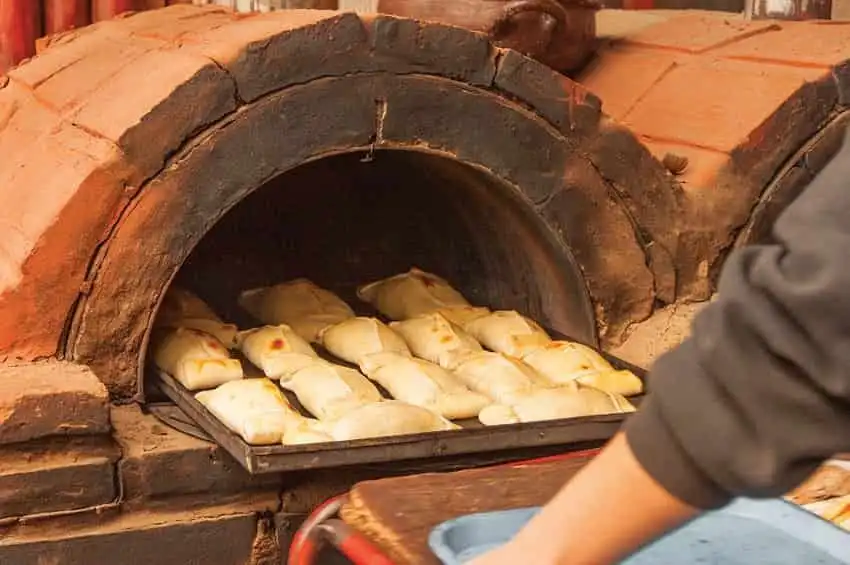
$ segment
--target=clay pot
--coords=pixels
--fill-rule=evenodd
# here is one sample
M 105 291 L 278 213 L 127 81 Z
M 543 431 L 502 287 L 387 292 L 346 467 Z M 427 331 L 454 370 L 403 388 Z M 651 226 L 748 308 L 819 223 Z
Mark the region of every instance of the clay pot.
M 45 18 L 45 34 L 50 35 L 85 26 L 91 23 L 91 12 L 90 0 L 44 0 Z
M 40 2 L 33 0 L 0 0 L 0 75 L 21 61 L 35 55 L 35 40 L 42 35 L 41 21 Z
M 593 53 L 596 37 L 595 14 L 601 7 L 593 0 L 379 0 L 377 9 L 380 13 L 449 24 L 485 33 L 499 46 L 514 49 L 538 60 L 561 72 L 568 73 L 582 67 Z

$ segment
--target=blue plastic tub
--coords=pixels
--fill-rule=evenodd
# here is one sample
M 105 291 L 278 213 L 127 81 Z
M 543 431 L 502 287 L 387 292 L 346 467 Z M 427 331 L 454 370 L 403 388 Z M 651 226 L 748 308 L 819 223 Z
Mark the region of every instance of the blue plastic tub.
M 621 565 L 672 565 L 697 563 L 719 565 L 850 565 L 850 534 L 826 521 L 790 503 L 778 499 L 764 500 L 739 499 L 722 509 L 707 513 L 650 545 L 623 561 Z M 442 523 L 433 530 L 429 539 L 430 548 L 445 565 L 459 565 L 506 542 L 538 512 L 537 507 L 469 515 Z

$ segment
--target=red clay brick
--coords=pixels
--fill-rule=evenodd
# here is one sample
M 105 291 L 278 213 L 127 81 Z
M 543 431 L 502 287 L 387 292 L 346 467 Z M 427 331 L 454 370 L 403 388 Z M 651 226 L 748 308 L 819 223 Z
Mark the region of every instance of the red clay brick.
M 638 133 L 657 141 L 675 142 L 728 153 L 743 142 L 804 84 L 820 78 L 825 74 L 823 70 L 772 66 L 768 67 L 739 61 L 709 59 L 693 61 L 676 67 L 663 77 L 623 119 L 624 123 Z
M 161 42 L 145 39 L 115 38 L 103 37 L 97 44 L 96 50 L 40 82 L 35 89 L 36 95 L 49 105 L 64 113 L 72 110 L 81 104 L 94 92 L 100 88 L 123 69 L 133 67 L 145 54 L 162 46 Z M 45 55 L 59 54 L 61 52 L 57 49 Z
M 151 37 L 171 42 L 179 39 L 187 34 L 211 29 L 225 25 L 237 19 L 238 15 L 222 6 L 211 5 L 203 6 L 196 6 L 189 4 L 175 4 L 162 9 L 136 13 L 122 21 L 123 29 L 136 36 Z
M 842 63 L 850 58 L 850 25 L 846 22 L 800 23 L 788 22 L 782 24 L 782 30 L 757 36 L 732 44 L 717 51 L 716 55 L 758 61 L 769 61 L 796 66 L 812 66 L 824 68 Z
M 689 53 L 700 53 L 756 35 L 780 28 L 773 21 L 746 21 L 736 15 L 706 12 L 682 15 L 644 29 L 626 38 L 628 43 L 673 49 Z
M 12 78 L 33 88 L 65 69 L 102 50 L 105 41 L 126 38 L 126 34 L 122 33 L 114 26 L 107 24 L 98 24 L 73 31 L 59 36 L 59 38 L 49 42 L 50 46 L 26 64 L 18 67 L 8 73 Z
M 4 155 L 4 165 L 0 177 L 0 225 L 5 235 L 0 246 L 0 347 L 4 354 L 30 358 L 55 354 L 68 311 L 79 290 L 89 258 L 113 217 L 116 204 L 124 195 L 123 164 L 117 147 L 104 140 L 93 137 L 66 123 L 59 122 L 53 115 L 27 100 L 25 96 L 18 96 L 15 101 L 21 109 L 14 113 L 0 132 L 0 150 Z
M 61 438 L 0 447 L 0 518 L 82 509 L 110 503 L 117 497 L 114 464 L 121 453 L 108 436 L 94 438 Z
M 615 48 L 604 51 L 595 63 L 582 73 L 578 81 L 603 100 L 602 110 L 608 115 L 620 120 L 648 90 L 673 68 L 679 56 L 675 54 L 634 48 Z
M 121 446 L 123 456 L 118 467 L 126 499 L 147 498 L 203 493 L 232 493 L 261 488 L 273 489 L 282 486 L 279 474 L 252 476 L 221 448 L 212 443 L 195 438 L 168 427 L 152 415 L 143 414 L 138 404 L 112 407 L 111 416 L 115 438 Z
M 82 103 L 72 116 L 73 122 L 114 142 L 125 151 L 143 179 L 163 166 L 165 157 L 175 151 L 192 133 L 236 109 L 235 85 L 228 75 L 211 61 L 201 56 L 181 52 L 154 50 L 145 54 L 113 76 Z M 146 81 L 145 77 L 157 77 Z
M 108 397 L 105 387 L 86 366 L 65 362 L 52 361 L 33 363 L 0 365 L 0 444 L 18 443 L 47 436 L 84 435 L 108 433 L 110 429 L 109 418 Z

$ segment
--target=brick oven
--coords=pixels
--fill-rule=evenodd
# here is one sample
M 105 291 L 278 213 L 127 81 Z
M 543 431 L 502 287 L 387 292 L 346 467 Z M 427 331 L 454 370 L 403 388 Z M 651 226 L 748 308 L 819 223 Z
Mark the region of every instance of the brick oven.
M 148 414 L 143 404 L 153 401 L 144 369 L 150 330 L 164 292 L 173 282 L 192 289 L 235 324 L 247 323 L 233 298 L 242 289 L 305 275 L 345 297 L 355 284 L 417 266 L 443 273 L 476 302 L 521 310 L 567 335 L 605 348 L 641 365 L 679 336 L 698 302 L 710 298 L 717 269 L 730 247 L 765 239 L 773 219 L 832 153 L 846 119 L 848 31 L 840 24 L 750 22 L 712 13 L 600 13 L 601 51 L 575 82 L 467 30 L 397 18 L 317 11 L 240 15 L 222 8 L 180 5 L 100 23 L 45 40 L 41 54 L 0 78 L 0 402 L 0 563 L 142 563 L 159 553 L 171 563 L 276 563 L 291 527 L 322 498 L 341 492 L 359 478 L 416 470 L 418 463 L 251 476 L 214 444 L 178 432 Z M 823 49 L 803 51 L 809 41 L 820 41 Z

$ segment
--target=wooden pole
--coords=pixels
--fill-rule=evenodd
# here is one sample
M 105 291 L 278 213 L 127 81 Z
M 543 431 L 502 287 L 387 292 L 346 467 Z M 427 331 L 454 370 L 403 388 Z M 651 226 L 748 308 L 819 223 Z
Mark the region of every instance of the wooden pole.
M 91 9 L 90 0 L 43 0 L 45 13 L 45 34 L 49 35 L 85 26 L 91 23 Z

